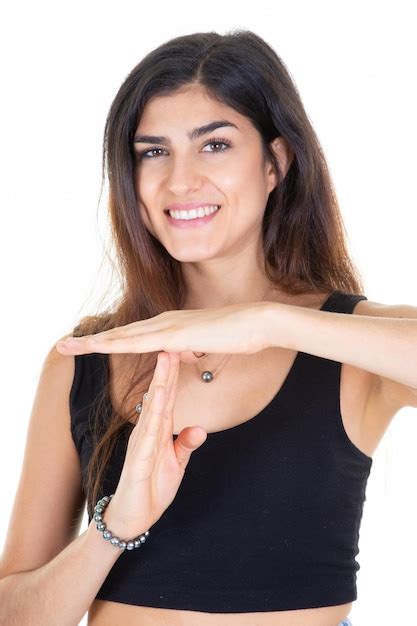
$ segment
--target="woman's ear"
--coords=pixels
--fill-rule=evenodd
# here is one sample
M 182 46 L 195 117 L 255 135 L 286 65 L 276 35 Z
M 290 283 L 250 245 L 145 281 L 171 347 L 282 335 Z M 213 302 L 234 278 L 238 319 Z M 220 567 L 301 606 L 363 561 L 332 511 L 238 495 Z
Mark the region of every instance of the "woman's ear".
M 277 160 L 282 174 L 282 179 L 285 178 L 287 172 L 291 164 L 293 157 L 293 152 L 287 142 L 283 137 L 276 137 L 269 145 Z M 279 179 L 279 175 L 272 162 L 268 161 L 268 173 L 267 171 L 271 186 L 269 192 L 273 190 L 281 182 Z

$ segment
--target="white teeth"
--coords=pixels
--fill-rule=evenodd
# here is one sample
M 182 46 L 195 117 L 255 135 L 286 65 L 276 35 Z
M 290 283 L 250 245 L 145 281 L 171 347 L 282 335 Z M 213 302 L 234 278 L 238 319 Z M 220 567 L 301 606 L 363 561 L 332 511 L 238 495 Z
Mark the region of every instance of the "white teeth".
M 190 211 L 180 210 L 182 211 L 176 210 L 169 210 L 169 213 L 172 218 L 177 219 L 188 220 L 203 217 L 211 214 L 215 212 L 220 208 L 216 205 L 208 205 L 204 207 L 200 207 L 197 209 L 191 209 Z

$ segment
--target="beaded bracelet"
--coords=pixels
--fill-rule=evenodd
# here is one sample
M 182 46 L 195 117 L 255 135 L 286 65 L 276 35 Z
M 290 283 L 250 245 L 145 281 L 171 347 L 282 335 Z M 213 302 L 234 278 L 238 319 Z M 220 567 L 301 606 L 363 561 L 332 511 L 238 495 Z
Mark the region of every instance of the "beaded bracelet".
M 96 523 L 97 530 L 102 533 L 104 539 L 109 540 L 112 545 L 122 550 L 126 549 L 131 550 L 138 548 L 145 542 L 150 533 L 148 530 L 136 538 L 129 540 L 122 540 L 112 534 L 111 530 L 107 530 L 106 524 L 103 520 L 103 514 L 110 501 L 114 494 L 109 495 L 111 496 L 104 496 L 102 499 L 98 500 L 94 508 L 95 513 L 93 517 Z

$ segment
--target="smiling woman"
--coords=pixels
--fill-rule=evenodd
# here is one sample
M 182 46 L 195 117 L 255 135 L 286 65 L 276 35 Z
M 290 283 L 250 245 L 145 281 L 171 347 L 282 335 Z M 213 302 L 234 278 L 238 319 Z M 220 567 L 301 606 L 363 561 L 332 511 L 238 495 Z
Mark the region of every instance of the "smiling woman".
M 212 95 L 201 83 L 190 82 L 169 95 L 154 96 L 144 109 L 134 137 L 135 155 L 135 190 L 141 217 L 147 229 L 164 247 L 173 258 L 183 262 L 192 262 L 191 267 L 183 266 L 184 277 L 190 291 L 199 292 L 202 282 L 196 283 L 195 278 L 196 263 L 203 260 L 208 261 L 220 255 L 233 256 L 241 249 L 254 250 L 250 253 L 261 259 L 259 236 L 255 238 L 252 234 L 260 231 L 265 207 L 270 193 L 278 185 L 278 172 L 284 178 L 290 163 L 290 152 L 284 137 L 276 137 L 267 148 L 274 151 L 279 170 L 269 158 L 260 133 L 252 120 Z M 213 120 L 190 129 L 190 121 Z M 148 144 L 146 148 L 137 150 L 138 144 Z M 222 129 L 222 137 L 218 136 L 218 129 Z
M 417 333 L 411 309 L 406 314 L 367 302 L 360 276 L 347 251 L 343 222 L 321 146 L 284 63 L 267 43 L 249 30 L 221 35 L 212 31 L 173 38 L 147 54 L 131 71 L 114 98 L 105 124 L 103 154 L 109 182 L 109 213 L 121 277 L 122 296 L 109 310 L 81 319 L 72 334 L 79 340 L 56 344 L 47 357 L 32 418 L 25 467 L 2 564 L 0 603 L 20 623 L 53 623 L 55 607 L 51 599 L 65 595 L 63 623 L 76 623 L 88 609 L 90 625 L 186 625 L 335 626 L 349 623 L 347 616 L 357 595 L 356 582 L 359 529 L 374 449 L 396 410 L 407 403 L 416 403 L 415 375 L 405 371 L 400 356 L 414 357 L 405 332 Z M 34 512 L 34 476 L 49 508 Z M 42 438 L 53 432 L 57 450 L 45 460 Z M 89 527 L 79 538 L 72 537 L 87 504 Z M 27 519 L 41 519 L 35 542 L 24 532 Z M 376 363 L 373 356 L 382 342 L 393 358 Z M 23 602 L 10 592 L 20 582 Z M 86 582 L 81 591 L 72 584 L 81 575 Z

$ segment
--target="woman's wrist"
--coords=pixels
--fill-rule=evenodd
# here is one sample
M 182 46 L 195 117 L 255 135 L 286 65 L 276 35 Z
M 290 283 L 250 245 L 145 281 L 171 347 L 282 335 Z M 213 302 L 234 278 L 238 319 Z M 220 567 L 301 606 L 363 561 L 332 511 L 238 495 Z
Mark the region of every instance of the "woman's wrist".
M 98 500 L 94 508 L 93 520 L 96 526 L 96 530 L 102 535 L 103 539 L 118 549 L 131 551 L 136 548 L 140 548 L 146 541 L 150 534 L 149 529 L 137 533 L 137 529 L 141 527 L 140 519 L 135 519 L 134 530 L 131 530 L 129 525 L 122 524 L 113 518 L 111 510 L 108 510 L 114 494 L 104 496 L 104 497 Z M 119 510 L 116 505 L 116 512 Z M 115 502 L 113 502 L 113 507 L 115 506 Z

